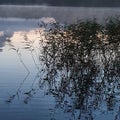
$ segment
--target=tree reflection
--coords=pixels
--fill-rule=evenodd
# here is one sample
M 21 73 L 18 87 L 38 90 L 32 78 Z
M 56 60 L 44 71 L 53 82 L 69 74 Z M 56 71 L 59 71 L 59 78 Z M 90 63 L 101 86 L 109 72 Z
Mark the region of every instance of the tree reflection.
M 91 21 L 82 22 L 64 27 L 58 24 L 54 24 L 54 27 L 48 31 L 45 35 L 46 40 L 43 45 L 43 56 L 39 58 L 44 62 L 45 66 L 45 71 L 46 71 L 44 75 L 43 80 L 48 82 L 49 87 L 48 90 L 48 94 L 54 95 L 56 102 L 56 107 L 64 109 L 64 112 L 71 112 L 74 119 L 80 119 L 93 120 L 95 115 L 95 111 L 99 110 L 102 113 L 104 113 L 102 106 L 109 111 L 113 110 L 116 103 L 116 95 L 120 94 L 119 90 L 120 88 L 120 30 L 120 20 L 116 19 L 106 21 L 106 25 L 103 26 L 97 23 L 95 20 Z M 80 112 L 76 116 L 76 110 Z M 117 117 L 114 118 L 117 119 Z

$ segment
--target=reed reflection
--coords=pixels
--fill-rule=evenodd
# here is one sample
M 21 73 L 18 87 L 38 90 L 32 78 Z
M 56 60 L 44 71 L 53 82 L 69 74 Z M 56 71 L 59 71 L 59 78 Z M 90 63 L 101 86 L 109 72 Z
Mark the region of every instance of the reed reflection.
M 119 90 L 120 88 L 120 29 L 120 22 L 117 18 L 110 19 L 112 20 L 107 20 L 105 25 L 101 25 L 96 22 L 96 20 L 90 21 L 81 21 L 76 24 L 69 25 L 64 27 L 59 24 L 53 24 L 54 27 L 47 32 L 45 36 L 47 40 L 43 44 L 43 55 L 41 58 L 45 65 L 45 72 L 43 80 L 47 81 L 49 86 L 48 89 L 48 94 L 52 94 L 56 100 L 56 108 L 62 108 L 66 112 L 70 112 L 74 119 L 80 119 L 93 120 L 95 116 L 95 111 L 100 111 L 98 112 L 103 113 L 106 111 L 110 111 L 115 110 L 116 101 L 117 101 L 116 96 L 120 94 Z M 117 113 L 113 119 L 118 119 Z M 119 109 L 119 105 L 118 107 L 117 109 Z M 77 114 L 76 112 L 77 109 Z M 79 115 L 78 113 L 79 110 Z

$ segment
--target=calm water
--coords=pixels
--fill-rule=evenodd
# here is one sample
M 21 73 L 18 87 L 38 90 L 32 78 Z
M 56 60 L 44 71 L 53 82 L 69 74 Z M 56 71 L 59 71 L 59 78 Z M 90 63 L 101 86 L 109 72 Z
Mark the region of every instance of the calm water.
M 39 71 L 44 67 L 40 61 L 39 60 L 40 51 L 39 40 L 41 39 L 40 30 L 42 31 L 43 30 L 39 28 L 38 24 L 42 20 L 46 21 L 53 20 L 52 18 L 43 18 L 40 20 L 36 20 L 14 19 L 0 19 L 0 73 L 0 91 L 1 89 L 0 102 L 1 107 L 0 112 L 0 119 L 7 120 L 22 120 L 48 120 L 56 118 L 60 120 L 63 119 L 69 119 L 70 117 L 69 115 L 63 114 L 63 110 L 57 109 L 59 110 L 55 110 L 55 100 L 53 96 L 51 95 L 47 95 L 48 91 L 48 84 L 44 85 L 44 83 L 40 82 L 40 77 L 38 77 L 43 75 Z M 31 44 L 33 48 L 31 49 L 36 49 L 33 51 L 29 50 L 29 46 L 26 44 Z M 30 94 L 26 94 L 29 93 L 30 91 Z
M 100 71 L 98 70 L 96 74 L 93 74 L 94 82 L 94 86 L 92 83 L 90 88 L 87 83 L 80 82 L 76 80 L 70 83 L 65 83 L 64 79 L 68 79 L 71 73 L 75 75 L 75 79 L 78 79 L 74 70 L 74 68 L 68 68 L 64 67 L 61 71 L 57 70 L 57 75 L 54 75 L 55 64 L 50 64 L 49 69 L 47 69 L 45 64 L 40 58 L 42 55 L 42 49 L 44 42 L 42 44 L 41 40 L 44 41 L 45 39 L 44 34 L 44 29 L 38 25 L 42 21 L 46 23 L 51 22 L 55 22 L 54 17 L 58 16 L 56 11 L 55 16 L 46 14 L 48 12 L 42 12 L 38 19 L 26 19 L 6 18 L 1 18 L 0 21 L 0 92 L 1 90 L 0 99 L 0 107 L 1 105 L 0 114 L 0 120 L 79 120 L 94 120 L 120 120 L 120 107 L 119 84 L 120 86 L 119 66 L 115 67 L 116 73 L 114 77 L 110 77 L 109 81 L 105 75 L 105 71 L 101 69 Z M 57 9 L 59 8 L 54 8 L 52 14 L 54 14 L 56 10 L 59 11 L 60 16 L 56 18 L 69 23 L 70 18 L 68 19 Z M 98 13 L 104 18 L 106 14 L 110 12 L 111 8 L 104 13 L 103 10 L 98 9 L 94 9 L 95 14 L 91 16 L 97 15 L 98 11 L 103 11 Z M 84 16 L 86 19 L 85 11 L 88 11 L 82 8 L 82 17 L 77 13 L 73 10 L 76 14 L 75 15 L 74 20 L 78 17 L 83 18 Z M 114 9 L 112 14 L 115 13 L 118 15 L 119 9 Z M 96 58 L 99 65 L 101 62 L 96 52 Z M 117 58 L 119 64 L 119 56 L 120 55 L 116 54 L 115 58 Z M 50 58 L 44 59 L 52 62 L 54 60 Z M 64 7 L 65 12 L 67 9 L 67 15 L 69 9 Z M 102 79 L 106 79 L 106 82 L 102 83 Z M 65 88 L 65 86 L 61 84 L 63 83 L 68 86 Z M 93 68 L 91 67 L 87 70 L 89 71 Z M 89 92 L 85 89 L 89 87 Z M 15 15 L 14 17 L 22 17 Z M 48 18 L 40 18 L 42 17 L 50 17 Z M 0 11 L 1 16 L 4 16 Z M 74 89 L 73 85 L 77 86 Z M 5 17 L 8 13 L 6 11 Z M 78 11 L 81 11 L 81 7 Z M 93 11 L 92 7 L 90 11 Z M 12 18 L 13 16 L 7 16 Z M 114 56 L 114 52 L 111 54 Z M 105 67 L 103 64 L 101 67 Z M 50 79 L 55 81 L 49 81 Z M 82 87 L 80 86 L 85 86 L 86 88 Z M 82 79 L 87 79 L 86 77 Z M 46 8 L 43 9 L 46 11 Z M 49 28 L 49 24 L 47 27 Z M 31 18 L 31 16 L 28 17 Z

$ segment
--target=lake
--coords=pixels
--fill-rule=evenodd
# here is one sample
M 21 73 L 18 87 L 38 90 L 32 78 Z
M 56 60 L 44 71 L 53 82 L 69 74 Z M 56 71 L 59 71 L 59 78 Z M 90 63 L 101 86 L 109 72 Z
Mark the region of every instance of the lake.
M 108 51 L 103 54 L 101 51 L 97 50 L 91 53 L 90 62 L 86 56 L 82 58 L 80 63 L 78 59 L 79 54 L 74 54 L 71 46 L 66 49 L 66 44 L 62 45 L 60 41 L 59 46 L 57 42 L 54 45 L 58 45 L 56 49 L 53 47 L 54 43 L 46 44 L 46 31 L 50 29 L 51 24 L 58 22 L 63 26 L 67 23 L 73 23 L 80 19 L 84 20 L 89 19 L 87 20 L 96 18 L 100 23 L 105 23 L 105 19 L 111 17 L 120 16 L 120 8 L 100 8 L 70 7 L 31 6 L 12 6 L 0 5 L 0 88 L 1 92 L 0 97 L 0 119 L 3 120 L 89 120 L 105 120 L 120 120 L 120 95 L 119 91 L 120 85 L 120 66 L 119 62 L 120 58 L 120 48 L 119 43 L 114 51 L 114 49 L 109 51 L 109 46 L 105 47 Z M 71 53 L 75 55 L 73 58 L 69 57 Z M 43 48 L 46 50 L 43 53 Z M 44 29 L 43 23 L 46 27 Z M 59 57 L 56 55 L 61 55 Z

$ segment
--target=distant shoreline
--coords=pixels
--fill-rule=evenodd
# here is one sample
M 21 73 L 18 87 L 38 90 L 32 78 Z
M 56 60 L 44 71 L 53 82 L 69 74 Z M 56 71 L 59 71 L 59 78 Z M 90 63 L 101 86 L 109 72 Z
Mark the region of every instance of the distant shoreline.
M 118 0 L 0 0 L 0 5 L 38 5 L 42 6 L 40 5 L 54 6 L 59 7 L 59 6 L 63 7 L 61 6 L 66 7 L 120 7 L 120 1 Z

